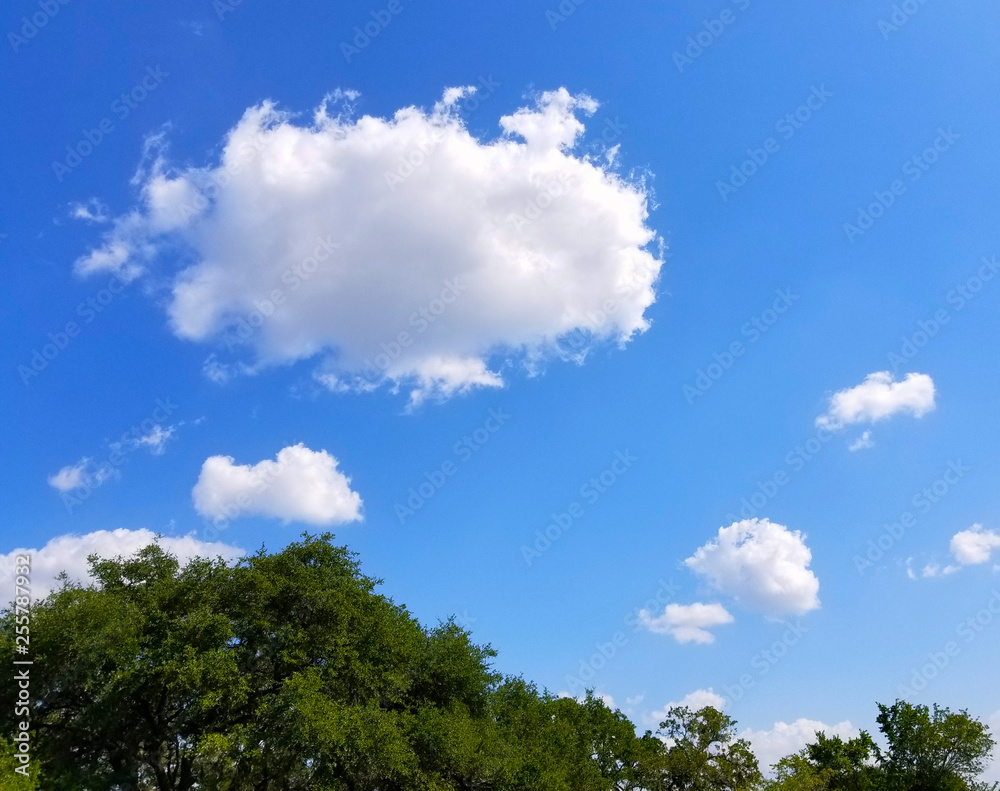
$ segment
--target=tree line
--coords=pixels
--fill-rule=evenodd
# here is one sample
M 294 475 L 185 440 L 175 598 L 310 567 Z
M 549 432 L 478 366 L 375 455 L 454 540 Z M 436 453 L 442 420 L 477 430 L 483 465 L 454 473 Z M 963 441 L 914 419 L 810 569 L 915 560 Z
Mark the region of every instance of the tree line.
M 18 773 L 16 686 L 9 672 L 0 688 L 0 791 L 681 791 L 986 791 L 978 779 L 995 743 L 987 727 L 966 712 L 897 702 L 878 706 L 879 743 L 865 732 L 850 740 L 818 733 L 806 748 L 781 760 L 766 777 L 747 741 L 738 737 L 735 720 L 713 708 L 671 708 L 657 730 L 639 734 L 628 718 L 590 693 L 580 700 L 556 697 L 520 677 L 503 676 L 492 670 L 493 648 L 477 644 L 453 619 L 428 629 L 399 605 L 376 592 L 378 581 L 361 573 L 356 557 L 327 535 L 307 536 L 277 553 L 257 552 L 232 565 L 220 559 L 196 559 L 184 564 L 154 544 L 127 558 L 89 558 L 93 581 L 83 584 L 63 578 L 59 589 L 31 607 L 31 762 L 27 774 Z M 0 651 L 10 664 L 16 657 L 17 615 L 11 608 L 0 613 Z

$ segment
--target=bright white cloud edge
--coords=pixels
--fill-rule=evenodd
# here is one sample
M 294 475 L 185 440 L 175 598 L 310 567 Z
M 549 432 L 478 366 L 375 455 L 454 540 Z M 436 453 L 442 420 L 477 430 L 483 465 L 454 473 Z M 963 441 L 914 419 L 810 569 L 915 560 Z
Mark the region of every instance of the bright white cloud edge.
M 673 603 L 667 604 L 662 614 L 656 615 L 643 608 L 638 615 L 640 624 L 651 632 L 669 635 L 682 644 L 693 642 L 699 644 L 709 644 L 715 641 L 715 635 L 708 630 L 713 627 L 733 623 L 734 617 L 719 603 L 698 603 L 686 605 Z
M 90 579 L 87 558 L 91 553 L 106 558 L 131 555 L 149 544 L 156 543 L 183 563 L 195 557 L 221 557 L 228 561 L 236 560 L 246 554 L 242 549 L 222 542 L 209 542 L 198 539 L 194 534 L 179 537 L 159 536 L 147 528 L 133 529 L 120 528 L 113 530 L 100 530 L 85 534 L 68 534 L 54 537 L 42 547 L 21 547 L 0 556 L 0 575 L 8 579 L 14 574 L 16 556 L 30 555 L 30 574 L 32 598 L 38 601 L 57 587 L 57 576 L 64 570 L 72 581 L 87 583 Z
M 295 522 L 323 526 L 359 521 L 362 517 L 362 499 L 350 486 L 351 480 L 338 469 L 338 460 L 325 450 L 314 451 L 300 443 L 280 450 L 274 460 L 266 459 L 252 465 L 238 465 L 233 457 L 219 455 L 208 458 L 203 464 L 199 478 L 192 491 L 194 507 L 199 514 L 208 519 L 226 521 L 249 516 L 261 516 L 279 519 L 284 523 Z
M 934 382 L 929 375 L 921 373 L 909 373 L 900 381 L 896 381 L 892 373 L 888 371 L 870 373 L 861 384 L 836 392 L 830 397 L 827 411 L 815 419 L 816 427 L 839 430 L 853 424 L 872 423 L 887 419 L 897 414 L 908 414 L 915 418 L 920 418 L 934 409 L 936 393 Z M 859 448 L 868 446 L 863 444 Z
M 649 192 L 643 180 L 621 177 L 607 159 L 576 151 L 586 127 L 579 117 L 595 113 L 598 102 L 564 88 L 539 94 L 532 104 L 500 119 L 501 137 L 484 142 L 469 134 L 457 103 L 474 88 L 450 89 L 430 111 L 406 106 L 390 118 L 354 117 L 354 94 L 332 93 L 304 125 L 270 102 L 249 108 L 225 138 L 218 164 L 175 169 L 166 162 L 162 138 L 151 140 L 148 159 L 137 175 L 141 198 L 138 207 L 116 219 L 100 247 L 79 259 L 75 268 L 83 275 L 112 271 L 130 279 L 149 269 L 163 250 L 186 249 L 192 262 L 174 280 L 168 314 L 175 334 L 188 340 L 229 344 L 232 360 L 218 360 L 209 368 L 216 380 L 244 371 L 320 356 L 316 379 L 332 390 L 368 390 L 386 382 L 411 388 L 411 402 L 504 383 L 498 366 L 520 359 L 531 372 L 552 358 L 581 360 L 596 342 L 624 342 L 650 326 L 643 312 L 653 303 L 663 255 L 646 249 L 660 239 L 647 225 Z M 454 283 L 462 292 L 448 301 Z M 238 357 L 245 348 L 252 361 Z
M 713 590 L 732 597 L 741 605 L 773 619 L 804 614 L 819 607 L 819 580 L 810 568 L 812 554 L 806 543 L 804 534 L 764 518 L 738 521 L 719 529 L 717 535 L 684 561 L 686 566 L 705 579 Z

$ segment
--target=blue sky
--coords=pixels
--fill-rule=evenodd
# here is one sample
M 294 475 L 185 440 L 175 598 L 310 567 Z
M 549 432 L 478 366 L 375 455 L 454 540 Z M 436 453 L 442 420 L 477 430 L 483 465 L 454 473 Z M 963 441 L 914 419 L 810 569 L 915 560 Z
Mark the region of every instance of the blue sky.
M 413 2 L 278 5 L 248 0 L 234 6 L 189 1 L 160 6 L 21 3 L 7 10 L 3 69 L 5 158 L 0 247 L 8 287 L 1 311 L 6 400 L 2 506 L 9 519 L 3 552 L 102 531 L 153 531 L 175 540 L 277 550 L 305 530 L 331 529 L 425 623 L 456 613 L 500 653 L 497 665 L 559 693 L 587 666 L 594 686 L 644 725 L 669 703 L 708 689 L 771 752 L 794 742 L 799 719 L 872 728 L 875 702 L 895 699 L 934 654 L 947 660 L 909 699 L 961 708 L 1000 724 L 1000 692 L 993 680 L 1000 639 L 997 378 L 996 328 L 1000 315 L 998 208 L 997 10 L 962 0 L 773 8 L 752 0 L 677 3 L 525 2 L 474 8 Z M 242 344 L 231 341 L 254 284 L 289 271 L 326 235 L 330 219 L 330 267 L 270 281 L 288 301 Z M 255 465 L 295 446 L 277 485 L 221 524 L 216 515 Z M 244 132 L 270 141 L 204 210 L 188 206 Z M 663 610 L 672 605 L 719 605 L 732 621 L 708 627 L 712 642 L 679 641 Z M 412 344 L 369 380 L 363 368 L 404 331 Z M 538 557 L 526 551 L 555 516 L 570 524 Z M 747 526 L 729 555 L 719 530 L 750 516 L 771 521 Z M 412 178 L 394 164 L 414 139 L 426 148 Z M 467 277 L 472 296 L 443 294 L 448 275 Z M 416 509 L 406 501 L 426 481 L 445 481 Z M 80 563 L 72 542 L 50 550 L 53 562 Z M 607 323 L 585 318 L 607 298 L 616 303 Z M 261 120 L 243 115 L 269 99 L 277 109 Z M 431 310 L 426 332 L 404 317 Z M 686 561 L 708 545 L 700 573 Z M 330 96 L 325 122 L 312 114 Z

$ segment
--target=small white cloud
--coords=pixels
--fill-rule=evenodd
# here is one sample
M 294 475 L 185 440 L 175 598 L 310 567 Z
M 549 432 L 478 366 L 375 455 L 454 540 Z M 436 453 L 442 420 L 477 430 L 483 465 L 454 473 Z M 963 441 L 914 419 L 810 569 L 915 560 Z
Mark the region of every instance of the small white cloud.
M 988 783 L 1000 782 L 1000 754 L 994 753 L 994 760 L 987 766 L 980 779 Z M 987 723 L 993 736 L 1000 732 L 1000 709 L 987 718 Z
M 100 486 L 112 477 L 116 477 L 118 473 L 111 465 L 105 464 L 95 467 L 90 458 L 84 457 L 74 464 L 63 467 L 56 473 L 48 477 L 48 484 L 64 495 L 77 489 L 94 489 Z
M 918 575 L 910 568 L 908 560 L 907 574 L 911 579 L 924 578 L 933 578 L 933 577 L 950 575 L 960 570 L 961 567 L 953 564 L 942 566 L 937 563 L 929 563 L 925 565 Z
M 67 492 L 82 486 L 86 479 L 88 466 L 90 462 L 89 458 L 84 457 L 75 464 L 66 466 L 62 468 L 56 473 L 48 478 L 48 484 L 61 492 Z
M 645 609 L 639 611 L 639 622 L 651 632 L 670 635 L 681 644 L 692 642 L 700 644 L 708 644 L 714 642 L 715 636 L 707 629 L 734 622 L 733 616 L 719 603 L 695 603 L 688 605 L 670 603 L 659 616 L 655 616 Z
M 40 599 L 56 588 L 58 575 L 65 570 L 70 580 L 85 583 L 90 580 L 87 557 L 93 553 L 105 558 L 133 555 L 137 550 L 155 542 L 183 563 L 195 557 L 222 557 L 230 562 L 245 554 L 242 549 L 220 542 L 205 542 L 192 535 L 180 537 L 160 537 L 146 528 L 131 530 L 122 528 L 114 530 L 101 530 L 82 535 L 70 534 L 55 537 L 40 548 L 19 548 L 0 557 L 0 577 L 12 574 L 16 556 L 26 554 L 31 556 L 31 589 L 34 600 Z
M 361 520 L 361 497 L 350 488 L 350 478 L 339 471 L 337 459 L 324 450 L 314 451 L 300 443 L 280 450 L 275 460 L 264 460 L 254 465 L 237 465 L 232 457 L 214 455 L 204 462 L 198 481 L 192 491 L 195 510 L 204 517 L 218 520 L 257 515 L 280 519 L 285 523 L 294 521 L 315 525 L 331 525 Z
M 832 725 L 827 725 L 821 721 L 801 718 L 791 723 L 776 722 L 770 730 L 757 730 L 747 729 L 738 735 L 749 741 L 762 769 L 772 766 L 784 757 L 800 750 L 809 743 L 815 741 L 815 734 L 820 731 L 825 732 L 827 736 L 839 736 L 845 739 L 854 738 L 858 733 L 850 721 L 845 721 Z
M 994 551 L 1000 548 L 1000 535 L 997 531 L 984 529 L 982 525 L 977 523 L 966 530 L 960 531 L 952 537 L 949 548 L 955 562 L 942 567 L 939 563 L 933 562 L 927 563 L 919 573 L 912 568 L 912 558 L 907 559 L 907 575 L 910 579 L 929 578 L 956 573 L 966 566 L 986 564 L 991 560 Z
M 169 426 L 164 428 L 157 423 L 147 434 L 136 436 L 135 441 L 137 447 L 145 447 L 154 455 L 162 455 L 167 443 L 173 436 L 177 426 Z
M 80 203 L 74 203 L 70 205 L 70 217 L 90 223 L 104 223 L 110 220 L 108 207 L 96 198 L 90 198 L 86 202 Z
M 162 251 L 182 248 L 193 263 L 174 277 L 168 311 L 171 327 L 179 338 L 225 346 L 248 360 L 220 360 L 206 366 L 205 374 L 216 380 L 314 358 L 318 380 L 337 391 L 365 391 L 381 385 L 408 389 L 413 403 L 502 384 L 501 371 L 513 362 L 534 373 L 550 360 L 583 360 L 586 350 L 607 342 L 623 345 L 650 326 L 645 313 L 655 300 L 654 288 L 663 263 L 659 237 L 648 225 L 650 191 L 642 180 L 621 175 L 607 161 L 576 149 L 597 102 L 562 88 L 538 95 L 532 104 L 500 118 L 501 135 L 485 141 L 469 133 L 456 104 L 472 90 L 453 87 L 429 110 L 406 106 L 390 117 L 355 116 L 347 93 L 330 96 L 304 125 L 269 101 L 248 109 L 222 142 L 219 160 L 201 167 L 173 168 L 164 159 L 162 135 L 149 140 L 149 158 L 137 175 L 139 207 L 116 219 L 100 246 L 76 261 L 79 275 L 116 271 L 128 279 L 146 270 Z
M 706 579 L 714 590 L 734 598 L 740 604 L 772 618 L 803 614 L 819 607 L 819 580 L 810 569 L 811 555 L 803 534 L 766 519 L 744 520 L 719 529 L 717 536 L 698 549 L 693 556 L 684 561 L 686 566 Z
M 642 724 L 650 728 L 658 728 L 661 722 L 665 720 L 670 710 L 677 707 L 686 707 L 692 711 L 698 711 L 708 706 L 722 711 L 726 702 L 724 697 L 716 693 L 712 687 L 705 689 L 698 689 L 689 693 L 679 700 L 668 702 L 662 709 L 652 711 L 642 716 Z
M 215 384 L 223 385 L 235 378 L 242 376 L 255 376 L 259 371 L 254 367 L 241 362 L 225 363 L 220 362 L 215 354 L 211 354 L 205 360 L 202 367 L 202 374 Z
M 974 524 L 971 528 L 957 533 L 952 537 L 950 544 L 950 550 L 956 561 L 962 565 L 976 565 L 986 563 L 990 561 L 993 551 L 1000 548 L 1000 533 L 992 530 L 985 530 L 981 524 Z
M 869 374 L 862 384 L 836 392 L 830 399 L 827 412 L 817 417 L 815 422 L 818 427 L 837 431 L 849 425 L 861 423 L 872 423 L 891 417 L 896 414 L 909 414 L 918 419 L 935 408 L 935 387 L 930 375 L 909 372 L 902 381 L 896 382 L 892 373 L 883 371 Z
M 875 444 L 871 437 L 871 430 L 865 430 L 862 435 L 848 445 L 849 451 L 854 452 L 863 449 L 871 448 Z

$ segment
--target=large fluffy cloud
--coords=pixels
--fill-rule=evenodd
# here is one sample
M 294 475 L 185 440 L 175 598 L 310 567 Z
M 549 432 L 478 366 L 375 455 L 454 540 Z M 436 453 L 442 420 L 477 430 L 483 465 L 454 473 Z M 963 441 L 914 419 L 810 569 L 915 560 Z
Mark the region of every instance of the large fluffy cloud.
M 91 553 L 106 558 L 132 555 L 138 550 L 152 543 L 156 543 L 179 559 L 183 563 L 195 557 L 222 557 L 230 562 L 245 554 L 242 549 L 220 542 L 205 542 L 192 535 L 177 537 L 158 536 L 146 528 L 131 530 L 122 528 L 114 530 L 101 530 L 81 535 L 72 534 L 55 537 L 40 548 L 19 548 L 0 557 L 0 577 L 7 578 L 13 572 L 15 560 L 19 555 L 30 555 L 32 597 L 39 600 L 56 587 L 58 575 L 64 570 L 72 581 L 85 582 L 90 579 L 87 558 Z
M 717 536 L 698 549 L 684 564 L 706 579 L 713 589 L 735 598 L 740 604 L 774 618 L 802 614 L 819 607 L 819 580 L 809 568 L 812 556 L 802 533 L 765 519 L 741 520 L 719 530 Z
M 895 381 L 892 373 L 884 371 L 869 374 L 861 384 L 834 393 L 830 398 L 827 411 L 815 419 L 818 427 L 838 430 L 852 424 L 871 423 L 888 418 L 896 414 L 909 414 L 918 419 L 935 408 L 935 387 L 930 375 L 909 372 L 902 381 Z M 868 433 L 866 442 L 871 439 Z
M 771 729 L 758 730 L 746 729 L 738 736 L 748 739 L 763 771 L 772 766 L 782 758 L 803 748 L 806 744 L 815 741 L 815 734 L 820 731 L 825 732 L 828 737 L 836 735 L 846 739 L 853 738 L 858 733 L 850 721 L 845 721 L 831 725 L 815 720 L 801 718 L 790 723 L 776 722 Z
M 333 390 L 369 389 L 385 382 L 410 387 L 413 400 L 503 383 L 498 366 L 515 357 L 532 369 L 552 357 L 580 359 L 593 344 L 603 341 L 623 342 L 649 326 L 643 312 L 651 304 L 663 257 L 648 248 L 658 237 L 647 225 L 647 190 L 641 182 L 618 175 L 613 157 L 596 157 L 576 150 L 585 128 L 579 117 L 596 111 L 595 100 L 560 89 L 540 94 L 531 105 L 501 118 L 502 136 L 484 142 L 469 134 L 457 106 L 474 88 L 450 89 L 430 111 L 407 106 L 388 118 L 354 115 L 352 93 L 331 95 L 304 125 L 269 102 L 249 108 L 225 138 L 218 164 L 172 170 L 154 144 L 140 174 L 141 205 L 117 220 L 101 246 L 76 262 L 80 274 L 112 270 L 127 278 L 139 275 L 166 248 L 190 262 L 173 282 L 168 314 L 175 333 L 184 339 L 217 343 L 235 370 L 253 370 L 321 355 L 316 377 Z
M 231 456 L 212 456 L 204 462 L 199 478 L 192 492 L 194 507 L 202 516 L 216 520 L 229 520 L 242 516 L 260 515 L 279 519 L 286 523 L 293 521 L 324 526 L 361 520 L 361 497 L 350 488 L 350 478 L 339 471 L 337 459 L 324 450 L 314 451 L 300 444 L 280 449 L 275 460 L 265 460 L 253 465 L 237 465 Z
M 696 603 L 685 605 L 671 603 L 667 605 L 662 613 L 657 616 L 644 609 L 639 611 L 639 621 L 646 628 L 655 633 L 668 634 L 681 644 L 691 642 L 706 644 L 714 642 L 715 637 L 709 628 L 734 622 L 733 616 L 719 603 Z

